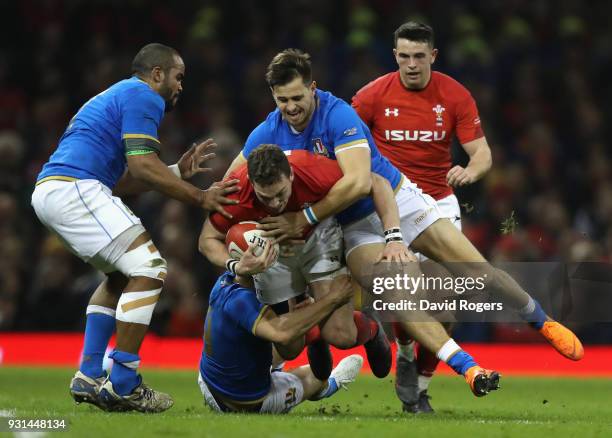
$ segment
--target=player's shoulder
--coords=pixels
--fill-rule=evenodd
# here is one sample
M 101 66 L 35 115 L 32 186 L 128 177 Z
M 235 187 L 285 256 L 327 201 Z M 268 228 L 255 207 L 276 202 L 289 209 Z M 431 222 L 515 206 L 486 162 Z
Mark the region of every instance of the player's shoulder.
M 432 79 L 433 83 L 439 91 L 451 97 L 464 98 L 471 95 L 469 91 L 465 86 L 455 79 L 448 75 L 437 71 L 432 71 Z
M 319 166 L 328 164 L 328 162 L 336 162 L 320 154 L 315 154 L 307 150 L 291 150 L 289 151 L 284 151 L 287 157 L 290 164 L 296 166 Z
M 343 120 L 348 117 L 349 119 L 354 116 L 358 118 L 358 115 L 349 103 L 327 91 L 317 90 L 317 95 L 319 99 L 319 103 L 321 115 L 318 117 L 325 127 L 340 120 Z
M 156 92 L 145 82 L 135 76 L 118 82 L 111 87 L 119 97 L 126 101 L 133 99 L 138 99 L 140 103 L 143 101 L 149 101 L 162 108 L 166 105 L 162 97 Z
M 381 76 L 371 81 L 365 85 L 355 93 L 355 98 L 362 99 L 369 98 L 375 96 L 380 95 L 381 90 L 387 89 L 397 78 L 397 71 L 394 71 Z

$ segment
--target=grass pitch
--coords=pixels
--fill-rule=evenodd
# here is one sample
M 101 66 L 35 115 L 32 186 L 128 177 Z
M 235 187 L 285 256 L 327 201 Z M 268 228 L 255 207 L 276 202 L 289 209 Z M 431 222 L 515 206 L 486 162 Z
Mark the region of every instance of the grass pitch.
M 197 382 L 196 372 L 144 370 L 145 381 L 154 387 L 171 393 L 176 401 L 174 407 L 166 413 L 154 415 L 134 413 L 105 413 L 89 405 L 75 405 L 68 393 L 68 384 L 75 370 L 59 368 L 24 368 L 0 367 L 0 417 L 63 418 L 69 422 L 69 430 L 55 436 L 103 437 L 160 436 L 229 437 L 290 438 L 313 437 L 402 437 L 427 436 L 480 437 L 571 436 L 580 438 L 612 436 L 612 379 L 533 378 L 503 377 L 501 390 L 479 399 L 473 397 L 463 379 L 457 376 L 436 376 L 431 385 L 432 404 L 437 411 L 435 415 L 409 415 L 401 413 L 391 378 L 379 380 L 363 374 L 351 387 L 322 402 L 306 402 L 286 416 L 214 414 L 204 406 Z

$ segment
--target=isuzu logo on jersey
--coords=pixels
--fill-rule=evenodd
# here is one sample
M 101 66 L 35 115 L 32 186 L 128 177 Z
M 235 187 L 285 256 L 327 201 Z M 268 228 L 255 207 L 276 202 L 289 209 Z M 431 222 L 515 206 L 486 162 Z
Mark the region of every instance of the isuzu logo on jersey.
M 385 108 L 385 115 L 386 117 L 390 117 L 392 115 L 396 117 L 400 116 L 399 115 L 399 109 L 397 108 Z
M 432 108 L 436 115 L 436 126 L 442 126 L 443 122 L 442 114 L 445 110 L 445 108 L 439 104 L 436 105 L 436 106 Z
M 316 154 L 322 155 L 329 158 L 329 154 L 321 139 L 319 138 L 312 139 L 313 151 Z
M 385 130 L 385 137 L 387 140 L 400 141 L 421 141 L 425 142 L 440 141 L 444 140 L 446 136 L 446 131 L 434 131 L 412 130 Z

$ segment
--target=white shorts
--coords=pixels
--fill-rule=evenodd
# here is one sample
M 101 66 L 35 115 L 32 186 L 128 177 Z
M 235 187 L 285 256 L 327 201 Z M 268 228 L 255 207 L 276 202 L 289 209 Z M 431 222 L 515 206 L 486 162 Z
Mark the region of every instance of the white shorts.
M 288 257 L 279 257 L 276 263 L 263 273 L 253 276 L 258 299 L 262 303 L 271 305 L 279 303 L 302 294 L 306 291 L 308 284 L 318 281 L 330 280 L 341 273 L 345 273 L 343 258 L 343 245 L 342 230 L 334 218 L 328 218 L 316 226 L 304 245 L 293 247 L 295 255 Z
M 32 196 L 31 203 L 39 219 L 46 227 L 55 232 L 72 252 L 83 260 L 97 267 L 105 262 L 93 257 L 115 242 L 119 242 L 126 248 L 113 248 L 113 254 L 122 255 L 137 235 L 145 231 L 140 220 L 118 197 L 112 196 L 112 191 L 98 180 L 81 180 L 71 181 L 49 180 L 36 186 Z M 117 239 L 120 235 L 129 230 L 130 238 Z
M 271 387 L 263 402 L 260 413 L 283 414 L 287 413 L 293 408 L 303 401 L 304 391 L 301 380 L 293 374 L 280 371 L 271 372 Z M 219 412 L 223 412 L 199 373 L 198 378 L 198 382 L 206 404 L 215 411 Z
M 400 187 L 395 196 L 397 202 L 400 218 L 400 226 L 404 240 L 408 246 L 427 228 L 443 216 L 440 211 L 436 202 L 431 196 L 426 194 L 406 177 L 403 176 Z M 385 243 L 383 226 L 377 213 L 373 212 L 366 217 L 343 227 L 344 239 L 347 258 L 351 251 L 360 246 L 375 243 Z
M 436 201 L 443 218 L 448 218 L 453 225 L 460 231 L 462 230 L 461 217 L 461 213 L 459 203 L 457 197 L 453 194 L 446 197 Z M 421 263 L 422 262 L 429 259 L 421 253 L 415 253 L 415 255 Z

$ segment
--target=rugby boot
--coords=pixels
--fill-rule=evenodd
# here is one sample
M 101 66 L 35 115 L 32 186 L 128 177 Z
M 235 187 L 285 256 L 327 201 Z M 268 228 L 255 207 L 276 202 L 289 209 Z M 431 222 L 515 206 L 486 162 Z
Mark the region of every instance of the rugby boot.
M 464 376 L 466 381 L 469 385 L 473 393 L 477 397 L 481 397 L 487 395 L 490 391 L 499 389 L 499 384 L 500 376 L 498 372 L 482 368 L 478 366 L 473 366 L 466 371 Z
M 80 371 L 77 371 L 71 380 L 69 388 L 69 392 L 77 404 L 83 403 L 89 403 L 98 407 L 104 409 L 103 404 L 99 397 L 99 391 L 103 383 L 108 378 L 106 374 L 97 378 L 92 378 L 84 374 Z
M 113 411 L 131 411 L 133 410 L 145 413 L 159 413 L 170 409 L 174 403 L 172 397 L 168 394 L 154 390 L 142 382 L 128 395 L 122 396 L 115 392 L 112 383 L 110 379 L 106 379 L 101 388 L 99 393 L 106 410 Z
M 583 358 L 584 354 L 584 350 L 580 341 L 572 331 L 556 321 L 552 320 L 547 320 L 539 330 L 542 335 L 560 354 L 569 359 L 577 361 Z

